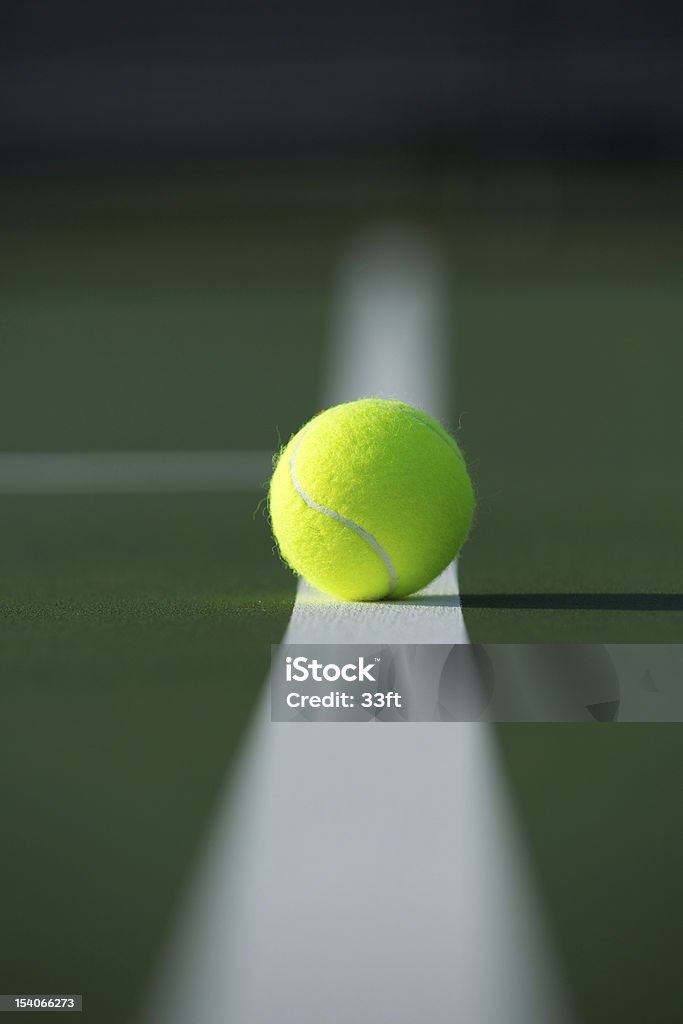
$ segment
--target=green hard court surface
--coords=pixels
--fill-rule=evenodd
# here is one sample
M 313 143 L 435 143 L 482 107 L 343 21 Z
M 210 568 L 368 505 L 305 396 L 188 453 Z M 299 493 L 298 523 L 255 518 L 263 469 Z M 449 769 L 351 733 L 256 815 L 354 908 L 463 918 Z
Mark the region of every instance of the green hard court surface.
M 0 260 L 0 449 L 8 452 L 249 449 L 272 450 L 319 407 L 337 269 L 346 244 L 365 225 L 403 217 L 432 230 L 445 256 L 455 362 L 452 413 L 480 495 L 476 528 L 460 563 L 469 634 L 474 642 L 660 643 L 681 641 L 683 478 L 679 468 L 682 293 L 681 203 L 667 180 L 605 174 L 421 175 L 323 168 L 315 177 L 154 180 L 5 185 L 2 192 L 3 245 Z M 117 1024 L 129 1019 L 180 894 L 267 670 L 270 643 L 281 638 L 294 600 L 294 581 L 274 557 L 260 491 L 236 494 L 0 496 L 0 769 L 2 910 L 0 992 L 83 992 L 86 1021 Z M 536 873 L 584 1021 L 680 1020 L 679 952 L 683 912 L 683 826 L 679 809 L 683 770 L 683 732 L 679 726 L 576 726 L 501 727 L 499 739 Z

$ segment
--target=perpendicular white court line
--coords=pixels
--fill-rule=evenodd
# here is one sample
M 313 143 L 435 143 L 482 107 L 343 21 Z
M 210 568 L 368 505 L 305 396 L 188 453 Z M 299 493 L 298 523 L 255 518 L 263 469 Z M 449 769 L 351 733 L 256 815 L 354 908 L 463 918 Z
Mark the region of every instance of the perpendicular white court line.
M 266 686 L 233 781 L 224 796 L 147 1005 L 145 1024 L 183 1024 L 190 1019 L 206 1024 L 398 1024 L 467 1022 L 473 1024 L 566 1024 L 570 1014 L 489 729 L 478 724 L 406 723 L 291 724 L 270 722 L 269 692 Z M 429 240 L 412 231 L 392 230 L 358 240 L 342 270 L 328 403 L 374 394 L 412 401 L 441 419 L 445 416 L 443 323 L 445 302 L 438 256 Z M 457 566 L 453 564 L 428 590 L 427 600 L 350 605 L 326 599 L 302 583 L 284 642 L 444 644 L 468 643 L 458 592 Z
M 253 491 L 267 481 L 272 467 L 272 454 L 267 451 L 228 451 L 140 452 L 102 452 L 0 453 L 0 494 L 10 495 L 71 494 L 162 493 L 219 492 Z

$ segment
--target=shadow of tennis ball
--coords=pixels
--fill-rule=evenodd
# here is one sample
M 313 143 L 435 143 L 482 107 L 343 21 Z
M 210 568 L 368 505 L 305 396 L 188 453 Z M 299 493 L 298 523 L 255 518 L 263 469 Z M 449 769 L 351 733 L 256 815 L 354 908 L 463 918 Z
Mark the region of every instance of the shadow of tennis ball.
M 477 721 L 483 717 L 491 702 L 494 690 L 494 669 L 485 648 L 479 645 L 459 644 L 452 647 L 443 666 L 439 683 L 436 721 Z
M 607 723 L 617 720 L 620 704 L 620 685 L 615 667 L 604 645 L 528 645 L 523 652 L 522 686 L 534 718 L 543 721 L 593 722 Z

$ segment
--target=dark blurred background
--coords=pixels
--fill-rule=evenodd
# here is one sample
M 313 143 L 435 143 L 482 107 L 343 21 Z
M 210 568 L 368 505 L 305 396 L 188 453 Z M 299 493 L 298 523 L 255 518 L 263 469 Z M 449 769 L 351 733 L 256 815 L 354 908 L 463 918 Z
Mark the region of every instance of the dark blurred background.
M 6 165 L 159 161 L 190 162 L 204 159 L 402 152 L 425 158 L 447 154 L 478 158 L 497 155 L 643 161 L 674 159 L 683 148 L 683 83 L 680 6 L 673 4 L 596 3 L 584 0 L 568 4 L 487 0 L 463 5 L 436 0 L 418 3 L 371 4 L 350 0 L 340 5 L 303 0 L 282 5 L 237 2 L 105 3 L 6 0 L 1 10 L 0 151 Z

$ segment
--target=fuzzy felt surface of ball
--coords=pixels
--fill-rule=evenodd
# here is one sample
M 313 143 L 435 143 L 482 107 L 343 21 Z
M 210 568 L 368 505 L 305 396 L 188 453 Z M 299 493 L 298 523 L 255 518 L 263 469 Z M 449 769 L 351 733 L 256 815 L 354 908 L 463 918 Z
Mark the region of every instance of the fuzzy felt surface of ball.
M 282 557 L 295 572 L 324 593 L 352 601 L 368 601 L 403 597 L 424 588 L 456 557 L 470 530 L 474 508 L 474 494 L 467 467 L 457 443 L 440 423 L 403 402 L 368 398 L 328 408 L 304 425 L 280 452 L 270 483 L 269 506 L 272 528 Z

